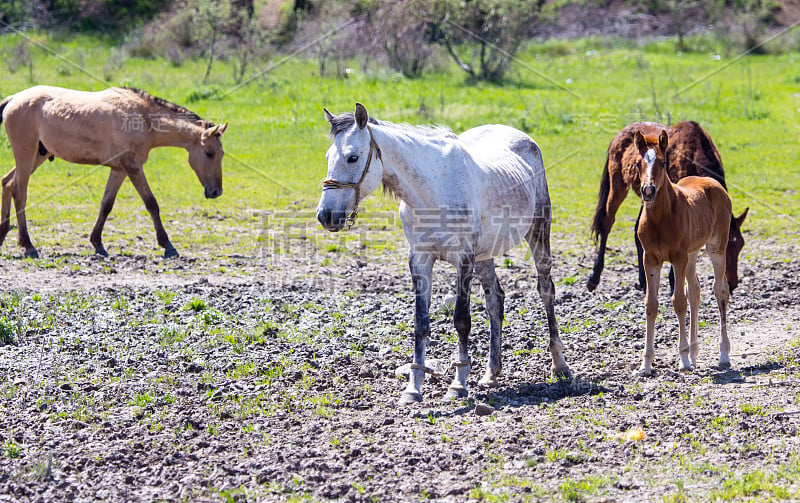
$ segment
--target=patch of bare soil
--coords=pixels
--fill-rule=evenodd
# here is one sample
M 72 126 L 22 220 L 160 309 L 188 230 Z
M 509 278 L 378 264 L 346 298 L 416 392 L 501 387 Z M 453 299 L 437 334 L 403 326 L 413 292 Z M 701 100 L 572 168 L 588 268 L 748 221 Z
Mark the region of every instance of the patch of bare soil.
M 596 293 L 585 291 L 586 258 L 557 253 L 557 313 L 574 379 L 567 384 L 550 379 L 545 322 L 533 265 L 519 253 L 498 269 L 507 296 L 502 387 L 486 389 L 476 385 L 486 363 L 488 332 L 481 293 L 474 290 L 471 399 L 452 403 L 441 403 L 451 376 L 425 380 L 423 404 L 400 408 L 395 405 L 405 384 L 393 371 L 411 359 L 413 302 L 404 257 L 352 257 L 330 252 L 305 263 L 295 256 L 271 260 L 238 257 L 170 260 L 140 256 L 112 257 L 62 256 L 36 263 L 8 257 L 0 259 L 2 335 L 7 343 L 0 348 L 0 501 L 177 500 L 271 501 L 306 497 L 316 500 L 417 500 L 458 501 L 484 498 L 631 501 L 714 496 L 750 472 L 762 473 L 762 485 L 745 497 L 768 498 L 779 488 L 796 498 L 800 493 L 792 469 L 798 470 L 798 416 L 774 416 L 778 412 L 800 409 L 797 318 L 800 313 L 800 259 L 762 260 L 741 263 L 742 282 L 733 296 L 729 313 L 733 369 L 717 371 L 718 318 L 706 259 L 699 268 L 702 286 L 700 366 L 692 373 L 677 372 L 677 326 L 663 285 L 657 332 L 656 378 L 637 377 L 644 333 L 642 293 L 634 288 L 632 257 L 608 268 Z M 432 318 L 435 343 L 429 357 L 447 362 L 456 344 L 447 299 L 456 280 L 450 266 L 437 266 Z M 617 438 L 632 428 L 641 428 L 646 438 L 637 441 Z

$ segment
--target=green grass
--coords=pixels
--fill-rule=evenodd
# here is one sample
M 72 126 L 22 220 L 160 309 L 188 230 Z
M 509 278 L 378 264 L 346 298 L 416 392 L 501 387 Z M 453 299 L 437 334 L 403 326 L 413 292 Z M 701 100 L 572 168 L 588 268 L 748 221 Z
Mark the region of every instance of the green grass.
M 125 59 L 109 74 L 106 63 L 120 52 L 95 38 L 32 34 L 33 38 L 59 55 L 34 47 L 32 81 L 26 68 L 4 74 L 0 93 L 7 95 L 39 83 L 89 90 L 105 89 L 104 72 L 112 85 L 134 85 L 187 107 L 209 120 L 230 122 L 225 138 L 224 195 L 216 200 L 206 200 L 182 150 L 172 148 L 154 149 L 145 168 L 168 232 L 177 249 L 191 256 L 241 254 L 255 255 L 261 246 L 274 244 L 283 253 L 297 253 L 311 236 L 320 250 L 358 249 L 345 244 L 348 238 L 381 251 L 402 238 L 395 213 L 397 201 L 377 195 L 366 202 L 358 227 L 376 229 L 335 238 L 321 231 L 312 214 L 319 195 L 319 181 L 326 172 L 327 126 L 320 108 L 336 112 L 353 111 L 355 101 L 363 102 L 374 117 L 397 122 L 446 124 L 458 132 L 484 123 L 505 123 L 529 132 L 542 148 L 554 209 L 554 234 L 576 242 L 576 249 L 591 249 L 588 231 L 607 145 L 622 126 L 636 120 L 696 120 L 708 129 L 723 155 L 735 211 L 751 206 L 745 235 L 784 241 L 800 231 L 800 209 L 793 194 L 800 183 L 800 171 L 794 169 L 799 153 L 796 128 L 800 79 L 797 67 L 798 54 L 747 56 L 733 64 L 731 55 L 715 60 L 710 52 L 675 54 L 672 43 L 654 43 L 641 47 L 591 39 L 575 42 L 572 51 L 549 50 L 533 44 L 522 53 L 507 85 L 484 84 L 468 85 L 454 66 L 413 80 L 374 66 L 365 72 L 360 61 L 352 61 L 350 78 L 342 80 L 319 77 L 314 60 L 292 59 L 248 85 L 234 89 L 231 63 L 218 61 L 205 88 L 196 84 L 205 62 L 192 59 L 177 67 L 164 60 Z M 33 242 L 49 256 L 60 253 L 91 253 L 86 235 L 93 225 L 108 169 L 73 165 L 58 160 L 44 165 L 31 179 L 28 212 Z M 159 254 L 150 219 L 130 183 L 124 184 L 105 231 L 105 242 L 110 253 Z M 624 204 L 609 246 L 629 248 L 630 230 L 638 205 L 632 200 Z M 6 136 L 0 138 L 0 160 L 9 169 L 14 164 Z M 21 43 L 18 34 L 0 36 L 0 51 Z M 2 253 L 19 255 L 11 234 Z

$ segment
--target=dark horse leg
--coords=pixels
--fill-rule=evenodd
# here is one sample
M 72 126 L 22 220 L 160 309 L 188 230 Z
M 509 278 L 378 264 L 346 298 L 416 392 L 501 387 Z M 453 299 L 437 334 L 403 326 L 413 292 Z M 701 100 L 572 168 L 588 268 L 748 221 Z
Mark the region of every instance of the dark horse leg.
M 470 285 L 475 265 L 474 256 L 469 255 L 464 257 L 458 267 L 457 274 L 457 283 L 455 307 L 453 317 L 454 324 L 459 337 L 458 354 L 456 361 L 456 374 L 452 383 L 449 387 L 444 399 L 448 400 L 467 397 L 468 393 L 466 382 L 467 376 L 471 368 L 468 350 L 469 335 L 471 330 L 470 301 Z
M 600 241 L 592 272 L 588 278 L 586 286 L 589 291 L 594 291 L 599 284 L 601 275 L 604 268 L 604 259 L 608 236 L 615 221 L 616 213 L 627 195 L 629 188 L 622 175 L 620 167 L 616 164 L 612 164 L 608 159 L 601 187 L 593 229 Z
M 425 366 L 425 359 L 426 349 L 430 341 L 430 322 L 429 309 L 431 294 L 431 283 L 433 267 L 435 260 L 431 254 L 419 253 L 412 251 L 409 259 L 409 263 L 415 295 L 415 312 L 414 333 L 415 339 L 413 363 L 417 368 L 409 369 L 409 382 L 398 403 L 403 405 L 422 401 L 421 386 L 425 376 L 425 371 L 419 368 Z
M 112 168 L 107 183 L 104 194 L 101 201 L 98 217 L 90 237 L 90 241 L 95 249 L 95 253 L 102 256 L 109 256 L 102 243 L 102 232 L 107 218 L 113 207 L 118 192 L 122 184 L 127 176 L 124 170 Z
M 639 287 L 642 291 L 646 291 L 646 278 L 643 263 L 643 247 L 638 236 L 638 229 L 639 223 L 643 209 L 643 207 L 640 207 L 640 211 L 637 217 L 634 228 L 634 238 L 637 251 L 637 259 L 638 271 Z M 668 274 L 670 289 L 670 297 L 675 293 L 675 275 L 673 266 L 670 266 L 669 275 Z
M 504 315 L 504 293 L 496 276 L 494 260 L 490 259 L 476 263 L 476 272 L 483 287 L 486 300 L 486 309 L 490 322 L 490 335 L 489 358 L 487 369 L 479 384 L 489 386 L 494 386 L 498 384 L 498 379 L 502 370 L 501 354 L 502 344 L 502 326 Z
M 550 340 L 549 347 L 552 359 L 554 375 L 561 379 L 569 379 L 572 375 L 563 355 L 563 345 L 559 336 L 557 322 L 554 311 L 555 288 L 551 277 L 552 259 L 550 244 L 551 209 L 547 200 L 547 205 L 539 209 L 526 239 L 533 254 L 538 274 L 538 290 L 543 301 L 547 318 Z

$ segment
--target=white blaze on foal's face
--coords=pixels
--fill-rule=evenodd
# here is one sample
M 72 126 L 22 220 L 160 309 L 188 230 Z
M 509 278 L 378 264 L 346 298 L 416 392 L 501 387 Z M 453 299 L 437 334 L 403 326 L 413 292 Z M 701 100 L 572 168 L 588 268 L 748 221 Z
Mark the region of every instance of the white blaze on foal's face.
M 646 166 L 646 170 L 645 183 L 642 185 L 654 185 L 653 169 L 655 162 L 656 158 L 656 154 L 655 149 L 651 148 L 643 156 Z

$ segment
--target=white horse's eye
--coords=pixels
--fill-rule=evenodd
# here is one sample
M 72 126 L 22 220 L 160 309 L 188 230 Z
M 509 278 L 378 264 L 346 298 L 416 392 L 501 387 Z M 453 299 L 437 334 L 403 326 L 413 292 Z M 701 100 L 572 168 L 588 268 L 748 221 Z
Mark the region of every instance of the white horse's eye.
M 347 162 L 350 163 L 354 163 L 358 161 L 359 157 L 358 155 L 351 155 L 347 158 Z

